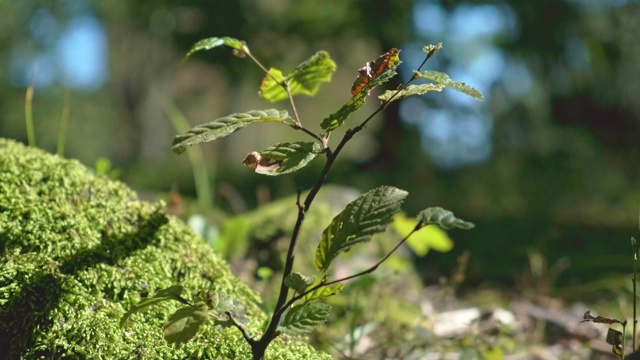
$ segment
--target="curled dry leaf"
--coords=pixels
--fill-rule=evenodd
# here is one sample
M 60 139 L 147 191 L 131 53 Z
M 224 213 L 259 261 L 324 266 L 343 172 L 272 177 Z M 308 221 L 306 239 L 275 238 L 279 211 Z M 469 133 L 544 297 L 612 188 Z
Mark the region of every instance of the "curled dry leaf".
M 617 323 L 622 324 L 622 321 L 616 319 L 603 317 L 601 316 L 593 316 L 590 311 L 591 310 L 586 310 L 586 311 L 583 316 L 583 320 L 580 322 L 589 322 L 607 324 L 612 324 Z
M 232 54 L 236 57 L 240 58 L 244 58 L 246 57 L 246 53 L 242 50 L 237 49 L 233 49 Z
M 271 159 L 266 157 L 262 157 L 259 152 L 253 151 L 248 154 L 242 163 L 243 165 L 254 169 L 256 173 L 268 172 L 278 168 L 282 165 L 282 161 Z
M 375 60 L 370 61 L 364 65 L 358 70 L 359 74 L 352 86 L 351 94 L 355 96 L 359 92 L 372 80 L 381 74 L 399 61 L 398 56 L 399 50 L 396 48 L 392 48 L 386 53 L 382 55 Z

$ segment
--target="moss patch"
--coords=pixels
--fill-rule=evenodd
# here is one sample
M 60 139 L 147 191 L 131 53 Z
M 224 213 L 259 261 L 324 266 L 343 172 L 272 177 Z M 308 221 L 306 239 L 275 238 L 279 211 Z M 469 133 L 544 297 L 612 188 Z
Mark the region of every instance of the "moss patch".
M 123 329 L 117 325 L 121 316 L 143 297 L 174 284 L 182 285 L 187 295 L 201 289 L 227 293 L 246 309 L 248 328 L 254 332 L 263 326 L 268 317 L 259 309 L 260 297 L 232 275 L 226 263 L 186 226 L 180 220 L 165 215 L 163 203 L 152 204 L 139 201 L 133 191 L 121 183 L 97 176 L 78 162 L 61 158 L 10 140 L 0 139 L 0 354 L 9 358 L 102 359 L 250 359 L 250 350 L 236 328 L 218 329 L 206 325 L 193 340 L 178 349 L 170 346 L 163 339 L 162 326 L 168 317 L 181 304 L 166 303 L 141 314 L 134 314 Z M 303 342 L 279 339 L 270 346 L 267 353 L 267 359 L 330 359 L 329 355 L 317 353 Z

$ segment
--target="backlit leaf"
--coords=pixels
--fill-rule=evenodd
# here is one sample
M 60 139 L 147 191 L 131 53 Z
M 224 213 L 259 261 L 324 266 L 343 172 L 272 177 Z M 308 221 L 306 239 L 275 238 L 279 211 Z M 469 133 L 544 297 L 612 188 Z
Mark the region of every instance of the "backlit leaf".
M 289 117 L 287 111 L 280 111 L 273 109 L 267 110 L 254 110 L 244 113 L 238 113 L 214 120 L 208 123 L 197 126 L 193 128 L 186 133 L 175 137 L 172 144 L 172 150 L 180 155 L 185 151 L 187 146 L 191 146 L 225 137 L 239 130 L 248 125 L 263 122 L 285 122 Z
M 207 319 L 207 314 L 208 308 L 205 302 L 199 302 L 192 306 L 181 308 L 171 315 L 164 327 L 164 338 L 169 344 L 173 344 L 178 347 L 187 342 L 197 334 L 199 328 Z
M 143 299 L 139 303 L 135 305 L 125 313 L 122 317 L 120 321 L 120 326 L 123 326 L 130 316 L 134 313 L 139 312 L 153 305 L 157 304 L 161 302 L 172 300 L 178 301 L 182 303 L 186 303 L 186 301 L 180 296 L 183 290 L 183 286 L 175 285 L 165 289 L 161 290 L 156 293 L 153 297 Z
M 336 65 L 326 51 L 319 51 L 304 62 L 297 66 L 293 72 L 285 77 L 283 76 L 282 72 L 276 69 L 270 69 L 269 74 L 273 76 L 266 75 L 262 83 L 260 90 L 260 95 L 268 101 L 273 102 L 283 100 L 288 98 L 288 94 L 280 84 L 284 81 L 288 82 L 290 92 L 293 95 L 303 94 L 311 96 L 316 94 L 321 83 L 330 81 L 336 69 Z
M 215 311 L 220 314 L 233 310 L 235 308 L 234 301 L 228 294 L 220 292 L 216 292 L 211 300 L 211 310 Z
M 478 100 L 483 101 L 484 99 L 483 95 L 476 89 L 462 82 L 454 81 L 445 73 L 432 70 L 428 70 L 421 73 L 416 71 L 416 74 L 421 78 L 425 78 L 434 81 L 443 85 L 450 88 L 463 93 L 472 97 Z
M 244 165 L 254 168 L 256 173 L 274 176 L 290 173 L 298 170 L 305 166 L 319 154 L 321 153 L 321 145 L 316 142 L 296 142 L 292 143 L 279 143 L 264 150 L 259 153 L 255 152 L 250 153 L 243 162 Z
M 410 236 L 407 240 L 407 244 L 412 251 L 418 256 L 421 257 L 426 256 L 429 250 L 432 249 L 441 252 L 449 252 L 453 247 L 453 243 L 446 232 L 436 226 L 424 226 Z M 407 236 L 418 224 L 418 220 L 408 217 L 402 213 L 399 213 L 394 216 L 393 225 L 395 231 L 401 236 Z
M 268 71 L 268 75 L 266 75 L 261 84 L 259 94 L 261 96 L 267 100 L 273 102 L 285 99 L 289 96 L 284 89 L 280 84 L 285 82 L 285 78 L 281 70 L 274 68 L 270 68 Z
M 279 332 L 289 335 L 298 335 L 310 332 L 315 328 L 325 322 L 329 314 L 331 307 L 327 304 L 315 302 L 308 302 L 303 304 L 297 305 L 288 310 L 288 311 L 283 318 L 278 328 Z
M 339 293 L 343 290 L 344 286 L 343 284 L 338 283 L 327 286 L 321 287 L 309 293 L 304 297 L 305 301 L 310 301 L 312 300 L 324 298 L 335 295 Z
M 286 286 L 294 291 L 298 294 L 302 294 L 306 290 L 308 286 L 314 283 L 315 279 L 313 276 L 309 277 L 296 272 L 293 272 L 286 277 L 284 281 Z
M 409 85 L 404 89 L 398 92 L 397 90 L 388 90 L 383 94 L 377 97 L 381 100 L 385 102 L 389 101 L 392 97 L 392 101 L 399 100 L 410 96 L 417 95 L 421 95 L 431 91 L 436 91 L 440 92 L 444 89 L 445 85 L 441 84 L 421 84 L 419 85 Z M 394 94 L 399 93 L 396 95 Z
M 326 271 L 334 258 L 341 252 L 346 251 L 356 243 L 369 241 L 373 234 L 383 232 L 392 220 L 394 214 L 398 212 L 401 205 L 408 192 L 389 186 L 383 186 L 365 193 L 347 205 L 345 209 L 333 219 L 330 225 L 323 231 L 321 239 L 316 251 L 315 264 L 320 271 Z
M 437 45 L 432 45 L 432 44 L 425 46 L 424 46 L 422 50 L 428 54 L 428 58 L 430 58 L 434 56 L 441 48 L 442 50 L 442 43 L 438 43 Z
M 183 62 L 187 60 L 193 53 L 203 50 L 207 50 L 224 45 L 232 48 L 236 50 L 242 50 L 244 43 L 240 40 L 234 38 L 228 37 L 213 37 L 209 38 L 203 39 L 195 43 L 187 53 L 183 59 Z
M 430 207 L 420 212 L 417 216 L 417 220 L 423 223 L 423 225 L 435 224 L 446 230 L 457 228 L 467 230 L 471 229 L 476 226 L 472 223 L 456 218 L 452 212 L 439 207 Z

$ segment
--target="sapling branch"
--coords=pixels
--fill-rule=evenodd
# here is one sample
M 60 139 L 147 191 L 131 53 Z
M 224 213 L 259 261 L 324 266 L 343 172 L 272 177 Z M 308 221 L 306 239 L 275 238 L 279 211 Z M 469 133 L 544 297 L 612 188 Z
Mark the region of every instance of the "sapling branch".
M 313 138 L 319 142 L 325 147 L 326 143 L 322 137 L 315 134 L 302 126 L 302 125 L 294 123 L 294 124 L 291 125 L 292 128 L 296 130 L 300 130 L 309 135 Z
M 196 51 L 222 45 L 230 46 L 241 55 L 247 55 L 266 75 L 263 85 L 270 90 L 275 89 L 277 95 L 262 93 L 265 98 L 272 101 L 283 100 L 284 96 L 279 87 L 285 90 L 292 109 L 293 117 L 282 111 L 269 110 L 238 114 L 216 120 L 178 139 L 173 151 L 179 152 L 186 146 L 223 137 L 251 123 L 265 121 L 280 122 L 305 133 L 320 143 L 326 159 L 323 169 L 302 202 L 301 190 L 297 191 L 296 204 L 298 211 L 287 252 L 278 297 L 267 328 L 259 339 L 251 337 L 248 332 L 233 316 L 231 312 L 225 312 L 231 324 L 238 329 L 251 348 L 254 360 L 262 360 L 269 344 L 281 333 L 292 332 L 291 320 L 311 309 L 319 310 L 322 315 L 313 320 L 317 324 L 324 321 L 329 311 L 328 306 L 315 308 L 307 305 L 324 305 L 319 303 L 296 306 L 285 317 L 285 313 L 297 301 L 319 289 L 334 286 L 324 290 L 324 296 L 334 295 L 342 287 L 341 283 L 373 272 L 393 254 L 414 233 L 426 225 L 433 223 L 441 224 L 442 215 L 465 224 L 453 226 L 468 228 L 474 225 L 455 218 L 450 212 L 443 215 L 441 207 L 425 216 L 421 211 L 415 228 L 374 265 L 363 271 L 337 280 L 327 281 L 326 268 L 323 264 L 325 274 L 321 281 L 312 285 L 314 281 L 297 273 L 292 276 L 297 244 L 306 215 L 318 193 L 326 181 L 329 172 L 345 145 L 391 102 L 410 95 L 420 95 L 426 91 L 417 92 L 413 89 L 407 89 L 410 83 L 418 79 L 422 68 L 442 45 L 424 47 L 428 54 L 412 77 L 396 88 L 395 92 L 389 91 L 379 98 L 383 100 L 375 110 L 355 127 L 347 129 L 335 148 L 329 148 L 329 139 L 333 130 L 344 123 L 350 114 L 362 106 L 370 90 L 397 75 L 395 69 L 399 63 L 398 49 L 394 49 L 376 60 L 366 64 L 366 74 L 362 68 L 352 88 L 353 98 L 338 111 L 323 121 L 321 127 L 327 131 L 323 134 L 314 134 L 302 125 L 293 96 L 301 91 L 299 86 L 305 86 L 304 94 L 315 94 L 318 82 L 330 80 L 330 75 L 336 68 L 326 52 L 319 52 L 296 69 L 293 75 L 284 76 L 276 69 L 268 70 L 250 51 L 246 44 L 236 39 L 226 37 L 205 39 L 195 45 L 187 56 Z M 267 150 L 280 148 L 296 154 L 303 142 L 289 144 L 279 144 Z M 304 80 L 311 73 L 311 87 L 302 84 L 295 76 L 301 73 Z M 315 142 L 309 151 L 312 157 L 318 156 L 320 150 Z M 385 221 L 390 221 L 392 213 L 385 213 Z M 285 147 L 295 145 L 297 149 L 290 151 Z M 287 160 L 287 155 L 277 155 L 278 162 L 282 156 Z M 436 222 L 429 218 L 433 216 L 437 217 Z M 407 195 L 403 190 L 402 200 Z M 396 201 L 394 205 L 399 207 L 400 202 Z M 206 133 L 199 132 L 203 128 Z
M 398 242 L 394 248 L 387 253 L 384 257 L 375 264 L 369 268 L 358 273 L 351 275 L 338 279 L 326 282 L 321 282 L 321 283 L 306 290 L 301 294 L 294 296 L 290 301 L 285 304 L 285 308 L 289 307 L 302 298 L 318 289 L 340 283 L 365 275 L 373 272 L 393 254 L 401 245 L 405 243 L 408 238 L 417 231 L 423 227 L 423 225 L 420 221 L 414 228 L 411 232 Z
M 249 50 L 247 46 L 243 46 L 242 51 L 258 66 L 269 76 L 273 78 L 274 81 L 278 82 L 278 80 L 270 74 L 269 73 L 268 69 L 255 57 L 253 55 Z
M 348 129 L 334 151 L 326 151 L 327 161 L 318 179 L 309 193 L 306 198 L 303 206 L 299 208 L 298 215 L 291 239 L 285 263 L 278 301 L 277 301 L 274 312 L 268 327 L 260 341 L 268 343 L 275 337 L 277 326 L 284 311 L 288 308 L 287 304 L 292 303 L 291 301 L 287 302 L 289 289 L 286 285 L 284 280 L 292 272 L 295 259 L 295 250 L 300 229 L 304 221 L 306 211 L 308 211 L 315 197 L 324 183 L 335 160 L 348 141 L 357 133 L 362 130 L 371 119 L 385 108 L 385 103 L 383 103 L 359 125 L 352 129 Z M 392 252 L 396 250 L 406 239 L 405 237 L 396 247 Z M 394 96 L 401 92 L 402 87 L 395 92 Z M 368 272 L 374 271 L 379 265 L 378 264 Z M 411 79 L 402 86 L 406 88 Z M 388 254 L 382 261 L 384 261 L 392 254 Z M 293 296 L 298 299 L 301 297 Z
M 239 330 L 246 341 L 252 346 L 256 343 L 256 340 L 251 337 L 243 326 L 235 319 L 230 311 L 226 311 L 225 313 L 229 318 L 229 319 L 234 326 Z
M 318 179 L 310 191 L 307 195 L 303 204 L 298 206 L 298 216 L 292 234 L 287 254 L 278 298 L 275 309 L 267 329 L 258 343 L 266 347 L 276 335 L 277 331 L 277 327 L 284 312 L 288 308 L 284 306 L 288 296 L 289 289 L 285 283 L 286 277 L 292 273 L 295 256 L 295 250 L 300 230 L 304 221 L 306 213 L 309 209 L 315 197 L 322 186 L 333 163 L 335 158 L 334 156 L 327 156 L 327 161 Z
M 358 131 L 365 127 L 368 122 L 376 115 L 383 110 L 412 82 L 418 79 L 415 75 L 409 79 L 396 89 L 395 93 L 388 99 L 382 102 L 380 106 L 371 114 L 357 127 Z M 430 52 L 425 58 L 421 64 L 416 71 L 419 72 L 426 63 L 427 61 L 432 55 Z
M 290 102 L 294 116 L 293 121 L 294 119 L 294 125 L 300 128 L 303 128 L 295 104 L 295 102 L 292 95 L 288 81 L 284 80 L 284 81 L 278 83 L 286 92 L 290 101 Z
M 310 208 L 315 197 L 323 185 L 334 162 L 342 149 L 351 138 L 358 132 L 363 129 L 366 122 L 383 109 L 381 105 L 367 120 L 355 128 L 347 130 L 337 147 L 333 152 L 329 150 L 326 153 L 327 160 L 323 169 L 316 182 L 306 197 L 303 206 L 299 207 L 297 220 L 293 230 L 285 262 L 280 290 L 275 309 L 267 329 L 262 337 L 259 341 L 260 343 L 265 342 L 265 347 L 276 335 L 277 326 L 284 312 L 287 308 L 286 306 L 289 289 L 285 283 L 286 277 L 292 273 L 295 256 L 295 249 L 297 244 L 299 233 L 305 218 L 306 213 Z
M 391 103 L 401 92 L 403 90 L 412 82 L 418 79 L 417 73 L 419 73 L 428 60 L 433 56 L 433 52 L 429 52 L 416 71 L 412 77 L 408 80 L 404 82 L 390 98 L 385 101 L 383 101 L 378 111 L 383 109 L 387 107 L 387 105 Z M 372 117 L 376 114 L 374 113 L 371 117 Z

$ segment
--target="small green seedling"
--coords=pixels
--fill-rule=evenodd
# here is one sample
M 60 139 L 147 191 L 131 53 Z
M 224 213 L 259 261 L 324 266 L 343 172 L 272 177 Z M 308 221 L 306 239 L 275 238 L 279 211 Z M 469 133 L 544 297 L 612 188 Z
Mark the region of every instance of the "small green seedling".
M 300 131 L 310 139 L 304 141 L 277 143 L 263 150 L 254 150 L 244 159 L 243 164 L 253 169 L 256 173 L 269 176 L 278 176 L 299 170 L 323 155 L 325 163 L 315 183 L 304 199 L 299 191 L 297 201 L 298 215 L 288 248 L 278 299 L 268 324 L 260 336 L 252 336 L 244 327 L 243 315 L 234 301 L 223 294 L 200 291 L 191 302 L 181 297 L 182 287 L 174 286 L 163 290 L 130 309 L 122 318 L 122 324 L 135 312 L 164 301 L 175 300 L 185 305 L 169 317 L 164 329 L 165 340 L 178 346 L 188 341 L 209 321 L 218 326 L 234 326 L 239 330 L 251 348 L 253 359 L 262 359 L 269 344 L 281 334 L 294 336 L 307 333 L 325 322 L 330 312 L 330 306 L 319 300 L 339 293 L 344 287 L 343 283 L 374 271 L 396 251 L 412 234 L 429 225 L 436 225 L 446 230 L 457 228 L 466 230 L 475 227 L 472 223 L 459 219 L 450 211 L 437 207 L 430 207 L 418 213 L 414 225 L 390 252 L 367 270 L 340 279 L 332 279 L 329 270 L 334 260 L 342 253 L 357 245 L 369 242 L 373 235 L 384 232 L 397 214 L 408 193 L 391 186 L 382 186 L 362 194 L 333 219 L 323 232 L 315 254 L 316 275 L 306 275 L 293 271 L 296 246 L 305 217 L 336 159 L 347 143 L 390 103 L 404 98 L 442 90 L 447 87 L 464 93 L 479 100 L 484 100 L 480 92 L 464 83 L 453 81 L 444 73 L 422 69 L 426 62 L 442 48 L 442 44 L 424 46 L 425 59 L 409 80 L 394 90 L 388 90 L 378 97 L 380 105 L 374 112 L 355 126 L 347 130 L 335 147 L 330 144 L 330 137 L 334 130 L 346 124 L 351 115 L 363 105 L 371 91 L 398 75 L 396 69 L 401 63 L 399 50 L 394 48 L 361 67 L 351 89 L 351 99 L 335 112 L 322 119 L 316 119 L 321 131 L 315 132 L 305 126 L 295 106 L 294 96 L 302 94 L 311 96 L 317 93 L 321 84 L 330 80 L 337 67 L 326 51 L 319 51 L 286 75 L 280 70 L 263 66 L 254 56 L 245 42 L 229 37 L 215 37 L 198 41 L 185 56 L 185 60 L 195 52 L 223 46 L 231 48 L 236 56 L 243 58 L 248 57 L 266 73 L 260 87 L 260 96 L 271 102 L 288 100 L 292 111 L 271 109 L 232 114 L 195 127 L 173 139 L 172 151 L 182 154 L 188 147 L 228 136 L 254 123 L 271 123 L 287 126 Z M 419 79 L 432 80 L 427 84 L 412 84 Z

